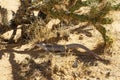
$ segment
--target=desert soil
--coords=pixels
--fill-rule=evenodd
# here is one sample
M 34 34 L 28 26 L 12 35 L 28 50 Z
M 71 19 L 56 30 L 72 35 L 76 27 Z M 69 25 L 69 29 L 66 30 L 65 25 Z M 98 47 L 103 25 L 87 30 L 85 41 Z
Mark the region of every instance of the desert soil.
M 100 61 L 92 58 L 92 57 L 80 55 L 75 55 L 74 53 L 70 53 L 65 55 L 59 55 L 62 53 L 50 53 L 42 51 L 40 51 L 39 49 L 29 50 L 29 48 L 33 47 L 29 44 L 23 44 L 25 45 L 18 44 L 14 44 L 4 45 L 4 43 L 1 43 L 0 53 L 0 80 L 120 80 L 120 27 L 120 11 L 111 11 L 109 15 L 110 18 L 111 16 L 114 20 L 114 22 L 113 23 L 109 25 L 105 25 L 109 35 L 113 38 L 113 43 L 111 47 L 107 47 L 104 52 L 104 55 L 102 51 L 100 52 L 95 52 L 101 54 L 97 56 L 99 56 L 106 60 Z M 71 34 L 69 42 L 62 43 L 65 41 L 58 42 L 61 43 L 65 44 L 74 43 L 80 43 L 86 46 L 92 50 L 94 48 L 95 48 L 97 43 L 100 42 L 101 42 L 101 38 L 99 38 L 99 35 L 97 31 L 95 30 L 93 30 L 91 31 L 93 36 L 90 38 L 86 37 L 82 40 L 79 40 L 78 35 L 72 34 Z M 2 3 L 2 0 L 0 0 L 0 5 L 1 5 L 9 10 L 15 10 L 15 12 L 20 4 L 17 0 L 12 0 L 12 2 L 9 0 L 4 0 Z M 9 5 L 6 7 L 4 6 Z M 99 51 L 103 49 L 98 50 Z M 11 2 L 6 2 L 9 1 Z

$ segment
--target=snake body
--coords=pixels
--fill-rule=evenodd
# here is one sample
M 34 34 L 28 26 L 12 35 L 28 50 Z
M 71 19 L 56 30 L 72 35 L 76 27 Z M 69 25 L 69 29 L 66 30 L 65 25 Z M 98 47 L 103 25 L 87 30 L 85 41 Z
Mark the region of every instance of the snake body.
M 88 52 L 89 54 L 97 58 L 97 59 L 101 59 L 101 57 L 100 57 L 95 53 L 88 49 L 88 48 L 81 44 L 71 44 L 65 45 L 51 44 L 47 44 L 40 42 L 42 43 L 38 43 L 35 45 L 46 51 L 51 52 L 65 52 L 66 50 L 73 49 L 81 48 Z

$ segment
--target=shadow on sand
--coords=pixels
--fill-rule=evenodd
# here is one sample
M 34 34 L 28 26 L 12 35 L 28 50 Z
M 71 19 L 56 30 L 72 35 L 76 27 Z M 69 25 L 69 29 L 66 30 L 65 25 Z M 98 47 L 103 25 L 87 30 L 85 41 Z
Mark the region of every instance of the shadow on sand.
M 0 53 L 0 59 L 1 57 L 4 53 L 6 53 L 10 54 L 9 60 L 12 66 L 12 71 L 14 80 L 26 80 L 28 79 L 28 75 L 29 77 L 35 73 L 35 70 L 38 70 L 41 74 L 44 77 L 48 80 L 53 80 L 51 76 L 52 76 L 52 71 L 50 67 L 51 65 L 51 60 L 48 59 L 46 62 L 39 63 L 39 64 L 34 61 L 34 59 L 44 57 L 47 55 L 49 55 L 49 53 L 47 53 L 43 50 L 36 49 L 38 48 L 36 47 L 30 50 L 18 51 L 13 49 L 14 47 L 18 47 L 18 44 L 14 44 L 14 45 L 9 47 L 10 44 L 9 43 L 7 47 L 6 45 L 6 49 L 1 50 Z M 73 55 L 77 56 L 76 60 L 78 60 L 84 63 L 84 65 L 88 65 L 89 64 L 91 66 L 95 65 L 94 63 L 97 61 L 99 61 L 105 64 L 109 64 L 110 63 L 109 60 L 104 60 L 106 59 L 99 60 L 92 56 L 88 55 L 82 55 L 87 53 L 82 53 L 76 50 L 73 50 L 74 55 L 73 53 Z M 15 54 L 13 53 L 22 54 L 26 54 L 30 55 L 30 59 L 26 58 L 26 60 L 29 62 L 25 64 L 24 63 L 24 67 L 29 67 L 29 69 L 24 72 L 25 74 L 24 76 L 20 75 L 20 74 L 22 70 L 21 66 L 23 66 L 21 62 L 21 64 L 17 63 L 14 59 L 15 58 Z M 102 45 L 98 45 L 98 47 L 94 50 L 93 51 L 98 53 L 99 52 L 99 54 L 98 56 L 102 54 L 100 54 L 101 53 L 103 52 L 100 52 L 104 50 Z M 60 57 L 67 55 L 65 54 L 56 54 L 58 55 L 62 56 Z M 20 44 L 19 46 L 21 46 Z

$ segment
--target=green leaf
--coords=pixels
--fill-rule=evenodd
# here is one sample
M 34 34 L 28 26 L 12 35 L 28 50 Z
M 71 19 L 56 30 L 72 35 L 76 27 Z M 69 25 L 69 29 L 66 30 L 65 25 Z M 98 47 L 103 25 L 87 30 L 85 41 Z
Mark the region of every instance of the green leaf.
M 82 22 L 88 21 L 89 19 L 88 15 L 83 15 L 73 14 L 75 13 L 72 14 L 71 12 L 70 16 L 73 17 L 73 18 L 78 20 Z
M 96 28 L 101 34 L 103 38 L 105 45 L 108 43 L 110 38 L 106 35 L 106 31 L 105 27 L 101 25 L 99 23 L 94 25 Z
M 70 13 L 71 12 L 75 12 L 74 11 L 79 9 L 79 8 L 83 6 L 87 6 L 86 1 L 82 2 L 81 0 L 77 0 L 76 4 L 73 6 L 69 8 Z

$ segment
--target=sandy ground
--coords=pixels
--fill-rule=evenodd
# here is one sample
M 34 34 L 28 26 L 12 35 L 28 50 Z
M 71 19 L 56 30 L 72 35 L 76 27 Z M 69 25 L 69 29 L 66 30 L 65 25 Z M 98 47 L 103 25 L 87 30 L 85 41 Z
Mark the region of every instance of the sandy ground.
M 11 18 L 12 20 L 12 10 L 13 12 L 14 10 L 15 14 L 18 9 L 20 5 L 20 4 L 19 0 L 0 0 L 0 3 L 1 7 L 6 8 L 8 11 L 8 22 Z
M 104 54 L 98 56 L 110 61 L 110 63 L 103 61 L 98 61 L 85 56 L 77 56 L 73 54 L 70 54 L 66 56 L 54 54 L 54 53 L 41 52 L 38 50 L 33 50 L 29 51 L 25 50 L 28 49 L 32 46 L 28 44 L 24 45 L 18 44 L 16 45 L 12 44 L 8 45 L 6 49 L 2 49 L 0 52 L 0 80 L 120 80 L 120 44 L 119 46 L 120 40 L 120 27 L 119 29 L 120 23 L 120 12 L 118 11 L 114 12 L 111 12 L 110 15 L 114 20 L 114 22 L 110 25 L 106 25 L 107 31 L 108 29 L 108 34 L 112 37 L 114 41 L 112 47 L 107 49 L 106 50 Z M 73 37 L 73 34 L 71 35 L 70 42 L 66 42 L 69 43 L 80 43 L 80 42 L 91 49 L 93 49 L 100 40 L 97 40 L 99 36 L 95 36 L 99 34 L 93 30 L 93 34 L 94 34 L 92 38 L 86 38 L 83 40 L 75 40 L 79 38 L 78 37 L 77 35 Z M 20 4 L 16 1 L 18 0 L 14 0 L 7 2 L 9 0 L 4 0 L 5 1 L 1 2 L 2 0 L 0 0 L 0 5 L 3 5 L 3 8 L 6 4 L 11 7 L 6 7 L 7 9 L 12 10 L 12 9 L 16 11 L 17 10 L 17 6 L 16 8 L 14 7 L 19 5 Z M 62 40 L 60 43 L 63 42 Z

